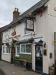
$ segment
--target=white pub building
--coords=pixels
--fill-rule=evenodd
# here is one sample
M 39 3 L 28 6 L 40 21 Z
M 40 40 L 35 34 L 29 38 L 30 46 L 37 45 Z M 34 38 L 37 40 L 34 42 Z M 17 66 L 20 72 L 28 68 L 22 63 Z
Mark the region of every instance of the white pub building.
M 35 71 L 40 72 L 46 75 L 48 75 L 49 71 L 49 67 L 54 65 L 55 63 L 55 42 L 56 38 L 55 34 L 56 30 L 56 0 L 40 0 L 40 1 L 28 10 L 24 12 L 24 13 L 20 15 L 20 14 L 17 8 L 16 7 L 13 13 L 13 21 L 9 24 L 3 27 L 2 28 L 2 35 L 3 33 L 2 40 L 2 60 L 7 61 L 12 63 L 14 62 L 14 58 L 18 58 L 17 59 L 21 57 L 22 58 L 21 60 L 27 61 L 26 59 L 28 59 L 28 61 L 32 63 L 32 70 Z M 23 59 L 26 55 L 28 57 L 25 59 Z M 30 57 L 32 59 L 29 61 Z

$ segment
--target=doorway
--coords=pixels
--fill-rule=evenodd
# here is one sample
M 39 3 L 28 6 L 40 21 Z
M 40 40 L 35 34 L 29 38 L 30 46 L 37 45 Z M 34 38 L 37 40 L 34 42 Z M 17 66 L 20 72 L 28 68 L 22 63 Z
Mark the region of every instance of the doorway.
M 43 71 L 43 41 L 41 39 L 37 44 L 36 42 L 35 49 L 35 68 L 36 72 L 42 73 Z

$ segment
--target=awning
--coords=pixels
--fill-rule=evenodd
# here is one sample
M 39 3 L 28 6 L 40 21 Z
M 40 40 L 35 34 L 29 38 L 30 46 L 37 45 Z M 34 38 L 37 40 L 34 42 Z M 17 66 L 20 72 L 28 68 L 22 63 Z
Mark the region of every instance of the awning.
M 28 39 L 26 39 L 16 42 L 16 44 L 28 43 L 31 43 L 35 40 L 32 38 Z
M 45 43 L 43 39 L 44 38 L 37 38 L 39 39 L 34 39 L 34 43 L 39 46 L 43 46 L 44 42 Z

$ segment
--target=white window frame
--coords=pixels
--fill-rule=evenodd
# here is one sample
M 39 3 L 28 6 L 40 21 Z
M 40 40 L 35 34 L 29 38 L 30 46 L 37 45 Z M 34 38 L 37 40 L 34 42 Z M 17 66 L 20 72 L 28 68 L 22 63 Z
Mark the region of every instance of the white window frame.
M 18 54 L 30 54 L 31 55 L 32 51 L 31 53 L 27 53 L 26 50 L 26 45 L 30 44 L 31 46 L 31 43 L 28 43 L 24 44 L 20 44 L 20 53 Z M 24 45 L 25 45 L 25 52 L 21 52 L 21 46 Z M 17 46 L 19 45 L 16 45 L 16 51 L 15 55 L 18 56 L 19 56 L 17 53 Z
M 17 53 L 17 49 L 18 45 L 16 45 L 16 51 L 15 55 L 18 56 L 19 56 Z M 19 52 L 19 54 L 20 54 L 20 53 Z
M 3 50 L 2 50 L 3 55 L 4 54 L 10 54 L 11 53 L 11 49 L 10 48 L 10 53 L 8 52 L 9 53 L 6 52 L 7 46 L 5 45 L 3 45 L 2 48 L 3 49 L 3 47 L 4 47 L 5 52 L 3 52 Z
M 26 45 L 24 44 L 20 44 L 20 54 L 24 54 L 26 53 L 21 51 L 21 46 L 24 45 L 25 45 L 25 51 L 26 49 Z
M 10 54 L 11 52 L 11 50 L 9 48 L 10 52 L 7 52 L 7 45 L 6 47 L 6 54 Z
M 27 43 L 25 44 L 20 44 L 20 54 L 30 54 L 31 56 L 31 53 L 27 53 L 26 50 L 26 44 L 30 44 L 32 43 Z M 21 52 L 21 45 L 25 45 L 25 52 Z
M 3 44 L 2 46 L 2 54 L 5 54 L 6 52 L 5 46 Z

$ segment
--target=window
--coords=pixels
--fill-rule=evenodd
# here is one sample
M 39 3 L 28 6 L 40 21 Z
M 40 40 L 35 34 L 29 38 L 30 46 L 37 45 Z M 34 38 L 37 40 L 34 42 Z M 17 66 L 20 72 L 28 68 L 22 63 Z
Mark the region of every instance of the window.
M 30 44 L 26 44 L 26 51 L 27 53 L 31 53 L 31 45 Z
M 19 55 L 20 51 L 20 45 L 17 46 L 17 50 L 16 54 Z
M 24 53 L 25 51 L 25 44 L 21 44 L 21 53 Z
M 21 45 L 17 45 L 16 50 L 16 55 L 23 54 L 31 54 L 31 44 L 19 44 Z
M 5 53 L 5 47 L 3 45 L 3 53 Z
M 10 53 L 10 47 L 6 46 L 1 47 L 3 48 L 3 53 L 6 53 L 4 54 L 9 53 Z
M 6 47 L 6 53 L 10 53 L 10 48 L 8 47 Z
M 21 53 L 26 54 L 31 53 L 31 44 L 21 44 Z

